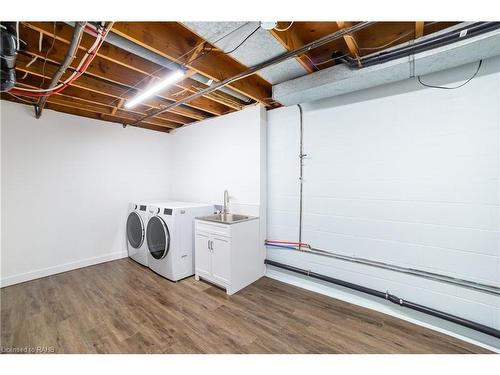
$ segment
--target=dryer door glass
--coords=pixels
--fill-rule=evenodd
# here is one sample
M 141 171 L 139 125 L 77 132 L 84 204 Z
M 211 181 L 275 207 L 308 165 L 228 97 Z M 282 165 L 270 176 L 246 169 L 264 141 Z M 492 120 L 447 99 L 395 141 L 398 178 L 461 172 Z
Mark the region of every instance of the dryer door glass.
M 167 254 L 169 250 L 170 238 L 169 232 L 166 224 L 162 218 L 158 216 L 153 216 L 149 221 L 147 227 L 147 231 L 146 235 L 148 247 L 151 254 L 155 259 L 160 259 L 164 258 Z
M 130 244 L 134 248 L 138 248 L 142 245 L 144 238 L 144 226 L 141 217 L 135 212 L 131 212 L 128 217 L 126 226 L 127 230 L 127 238 Z

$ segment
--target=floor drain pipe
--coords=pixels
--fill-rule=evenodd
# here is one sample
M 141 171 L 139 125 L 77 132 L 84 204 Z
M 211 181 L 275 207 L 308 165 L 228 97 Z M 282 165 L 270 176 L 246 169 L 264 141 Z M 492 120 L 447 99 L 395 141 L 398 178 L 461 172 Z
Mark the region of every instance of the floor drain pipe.
M 324 281 L 341 286 L 387 300 L 395 304 L 448 321 L 486 334 L 500 339 L 500 330 L 450 314 L 409 301 L 403 299 L 394 295 L 391 295 L 388 291 L 384 292 L 378 291 L 373 289 L 320 274 L 296 267 L 266 259 L 265 264 L 290 271 Z

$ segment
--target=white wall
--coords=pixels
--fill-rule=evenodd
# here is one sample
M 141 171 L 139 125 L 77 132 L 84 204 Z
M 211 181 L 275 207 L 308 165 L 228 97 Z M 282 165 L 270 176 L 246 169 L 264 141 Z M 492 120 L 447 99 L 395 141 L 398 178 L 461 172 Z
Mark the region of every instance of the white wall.
M 171 132 L 172 152 L 172 198 L 176 200 L 201 202 L 222 205 L 224 190 L 228 190 L 230 201 L 229 208 L 231 212 L 260 217 L 260 237 L 263 245 L 266 234 L 266 215 L 267 211 L 266 200 L 266 152 L 267 148 L 266 137 L 266 124 L 267 114 L 263 106 L 254 106 L 240 111 L 202 121 Z M 265 257 L 265 249 L 262 245 L 262 261 Z
M 125 224 L 128 201 L 155 201 L 168 199 L 222 204 L 224 190 L 228 189 L 231 198 L 230 207 L 232 211 L 261 217 L 261 241 L 265 239 L 266 217 L 266 112 L 262 106 L 251 107 L 242 111 L 203 121 L 166 134 L 129 127 L 125 129 L 116 125 L 46 110 L 40 120 L 35 120 L 29 107 L 2 101 L 2 174 L 2 223 L 1 280 L 3 286 L 121 257 L 126 256 Z M 262 259 L 266 251 L 262 248 Z
M 483 61 L 481 74 L 464 87 L 456 90 L 442 90 L 423 88 L 414 79 L 304 105 L 304 151 L 308 156 L 304 164 L 304 208 L 303 241 L 322 249 L 500 286 L 500 155 L 500 58 Z M 268 250 L 267 258 L 395 294 L 409 300 L 500 329 L 500 298 L 468 289 L 393 272 L 314 255 L 293 253 L 286 250 Z M 298 173 L 299 133 L 298 110 L 295 106 L 269 111 L 268 116 L 268 238 L 297 240 L 298 226 Z M 449 84 L 460 83 L 474 72 L 477 63 L 421 78 L 431 84 Z
M 178 129 L 171 133 L 172 141 L 173 176 L 172 181 L 172 198 L 178 200 L 206 202 L 216 204 L 223 204 L 223 192 L 227 189 L 230 196 L 230 209 L 258 216 L 261 197 L 261 186 L 262 178 L 261 159 L 263 158 L 261 150 L 265 148 L 265 139 L 262 134 L 265 124 L 262 119 L 263 107 L 255 106 L 244 110 L 206 120 Z
M 31 107 L 2 101 L 1 106 L 2 205 L 1 274 L 2 286 L 91 264 L 126 256 L 126 247 L 124 231 L 128 202 L 136 200 L 162 200 L 170 196 L 170 135 L 131 127 L 124 129 L 118 125 L 46 110 L 40 120 L 34 119 Z

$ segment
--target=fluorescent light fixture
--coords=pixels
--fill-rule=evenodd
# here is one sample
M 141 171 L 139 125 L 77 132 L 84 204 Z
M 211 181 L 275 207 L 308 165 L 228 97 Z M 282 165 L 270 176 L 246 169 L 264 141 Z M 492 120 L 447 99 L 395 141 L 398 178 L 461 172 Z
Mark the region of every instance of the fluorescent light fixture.
M 182 70 L 178 70 L 173 72 L 162 80 L 153 86 L 148 89 L 125 103 L 125 108 L 130 108 L 150 97 L 157 93 L 166 87 L 176 82 L 182 78 L 186 73 Z

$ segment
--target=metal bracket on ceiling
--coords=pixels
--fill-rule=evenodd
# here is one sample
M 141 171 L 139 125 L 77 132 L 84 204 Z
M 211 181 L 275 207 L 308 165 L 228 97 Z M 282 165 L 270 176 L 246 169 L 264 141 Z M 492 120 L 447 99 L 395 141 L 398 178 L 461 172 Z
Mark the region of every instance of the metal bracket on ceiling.
M 39 103 L 35 104 L 34 105 L 35 116 L 38 120 L 40 118 L 42 113 L 41 108 L 38 104 Z
M 410 71 L 409 72 L 410 78 L 416 77 L 415 76 L 415 53 L 411 53 L 408 57 L 409 61 L 409 67 Z M 410 40 L 408 44 L 409 45 L 414 44 L 415 40 Z

